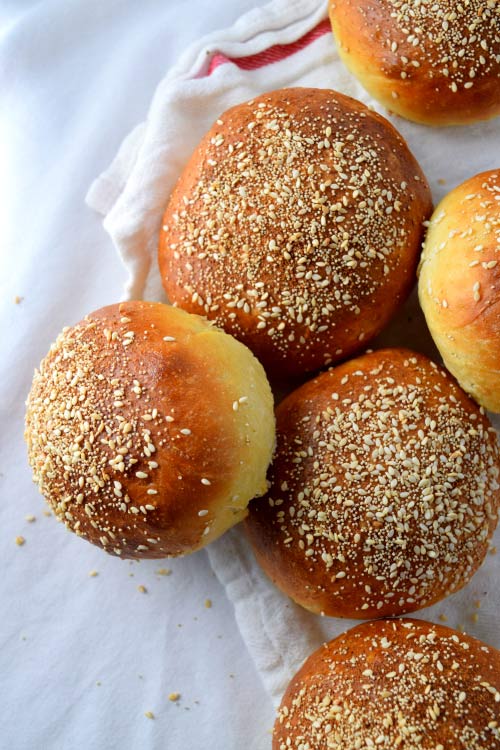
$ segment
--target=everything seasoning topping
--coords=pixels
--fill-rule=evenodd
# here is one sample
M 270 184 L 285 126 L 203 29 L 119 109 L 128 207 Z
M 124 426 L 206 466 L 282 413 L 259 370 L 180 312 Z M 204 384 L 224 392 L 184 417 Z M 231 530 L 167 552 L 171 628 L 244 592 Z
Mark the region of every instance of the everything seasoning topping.
M 370 750 L 376 748 L 414 750 L 466 750 L 494 750 L 500 741 L 500 675 L 491 662 L 496 658 L 492 650 L 467 637 L 439 626 L 407 621 L 381 621 L 361 626 L 325 646 L 310 659 L 309 675 L 296 678 L 280 709 L 275 727 L 274 750 Z M 481 649 L 481 667 L 478 663 L 477 648 Z
M 373 298 L 400 269 L 401 254 L 418 241 L 419 231 L 411 217 L 417 192 L 424 190 L 417 169 L 401 163 L 394 153 L 407 147 L 367 110 L 352 109 L 326 92 L 312 104 L 295 92 L 284 91 L 281 103 L 276 96 L 264 96 L 226 114 L 220 124 L 224 136 L 213 127 L 211 141 L 206 140 L 200 170 L 184 192 L 179 186 L 166 217 L 164 241 L 171 263 L 167 276 L 187 304 L 239 335 L 249 329 L 270 337 L 275 347 L 285 353 L 294 342 L 306 351 L 310 341 L 335 327 L 346 316 L 354 318 L 355 338 L 364 340 L 364 323 L 358 318 L 362 305 Z M 341 354 L 328 341 L 323 354 L 326 364 Z
M 494 430 L 481 416 L 462 404 L 460 391 L 438 367 L 423 358 L 402 357 L 398 372 L 390 360 L 370 366 L 369 355 L 358 370 L 345 374 L 329 398 L 315 395 L 314 389 L 304 394 L 300 405 L 293 412 L 294 428 L 280 433 L 280 416 L 278 420 L 278 453 L 273 466 L 272 484 L 268 499 L 270 517 L 281 546 L 300 550 L 307 568 L 323 570 L 320 586 L 340 601 L 353 589 L 362 600 L 361 608 L 369 616 L 395 608 L 403 612 L 427 605 L 438 593 L 452 593 L 474 572 L 496 521 L 498 500 L 499 453 Z M 336 377 L 334 370 L 320 378 Z

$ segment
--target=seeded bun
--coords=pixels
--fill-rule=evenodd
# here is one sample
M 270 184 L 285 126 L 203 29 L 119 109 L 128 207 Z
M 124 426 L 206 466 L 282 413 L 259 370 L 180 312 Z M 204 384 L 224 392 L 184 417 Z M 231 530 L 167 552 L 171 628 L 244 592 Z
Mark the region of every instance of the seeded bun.
M 287 375 L 310 371 L 340 360 L 360 349 L 385 326 L 414 285 L 423 222 L 431 212 L 431 198 L 426 180 L 402 137 L 386 120 L 357 101 L 329 90 L 297 88 L 275 91 L 230 109 L 216 122 L 198 146 L 174 190 L 165 213 L 159 248 L 159 264 L 164 287 L 171 301 L 186 310 L 204 314 L 250 347 L 270 372 Z
M 417 620 L 378 620 L 360 625 L 322 646 L 310 656 L 288 686 L 274 727 L 273 750 L 364 750 L 379 748 L 386 750 L 498 750 L 500 743 L 500 652 L 476 639 L 443 626 Z
M 112 554 L 130 558 L 155 558 L 185 554 L 206 545 L 244 517 L 248 500 L 266 490 L 266 473 L 274 443 L 273 399 L 263 368 L 247 348 L 201 318 L 159 303 L 129 302 L 98 309 L 72 328 L 64 329 L 37 371 L 27 403 L 26 438 L 34 479 L 59 519 L 71 530 Z
M 500 411 L 500 170 L 496 169 L 473 177 L 450 192 L 438 206 L 431 220 L 424 246 L 420 268 L 419 297 L 430 331 L 448 369 L 452 372 L 464 389 L 486 408 L 494 412 Z
M 330 0 L 329 7 L 333 31 L 341 58 L 370 94 L 392 111 L 410 120 L 430 125 L 460 125 L 491 118 L 500 114 L 500 6 L 496 0 L 469 0 L 462 2 L 449 0 Z
M 246 527 L 258 561 L 274 583 L 304 608 L 332 616 L 364 619 L 410 612 L 434 603 L 464 586 L 481 563 L 498 520 L 499 492 L 500 457 L 496 434 L 483 413 L 446 372 L 424 356 L 400 349 L 385 349 L 359 357 L 318 376 L 289 395 L 277 408 L 277 447 L 270 475 L 270 488 L 267 497 L 251 503 Z

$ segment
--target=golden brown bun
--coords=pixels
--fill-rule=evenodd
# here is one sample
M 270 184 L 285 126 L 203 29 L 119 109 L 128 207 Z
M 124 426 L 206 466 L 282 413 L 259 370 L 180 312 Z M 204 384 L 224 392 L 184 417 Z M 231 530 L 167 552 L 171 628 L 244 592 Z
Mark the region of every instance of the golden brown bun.
M 356 627 L 321 647 L 309 657 L 289 685 L 282 701 L 274 729 L 273 750 L 395 750 L 497 750 L 500 746 L 500 652 L 476 639 L 446 627 L 419 620 L 374 620 Z
M 384 327 L 413 286 L 423 222 L 432 211 L 428 184 L 403 139 L 386 120 L 357 101 L 328 90 L 298 88 L 275 91 L 230 109 L 217 121 L 198 146 L 172 194 L 164 218 L 159 247 L 160 272 L 169 300 L 188 311 L 202 313 L 247 345 L 273 374 L 289 375 L 313 370 L 340 360 L 360 349 Z
M 399 349 L 385 349 L 361 356 L 316 377 L 289 395 L 277 408 L 277 447 L 270 475 L 269 495 L 250 504 L 246 527 L 258 561 L 274 583 L 304 608 L 332 616 L 362 619 L 410 612 L 434 603 L 463 586 L 482 562 L 497 521 L 500 498 L 499 479 L 500 459 L 496 433 L 480 410 L 447 373 L 421 354 Z
M 192 552 L 210 542 L 245 516 L 248 500 L 266 490 L 265 476 L 274 445 L 273 398 L 263 369 L 248 349 L 198 316 L 158 303 L 129 302 L 101 308 L 72 328 L 64 329 L 37 371 L 27 403 L 26 438 L 34 479 L 57 515 L 68 528 L 112 554 L 133 558 L 156 558 Z
M 385 0 L 329 0 L 331 22 L 341 58 L 370 94 L 394 112 L 410 120 L 430 125 L 459 125 L 487 119 L 500 114 L 500 6 L 497 0 Z
M 477 175 L 453 190 L 441 201 L 431 220 L 424 245 L 419 275 L 419 297 L 430 331 L 446 365 L 466 391 L 487 409 L 500 413 L 500 169 Z

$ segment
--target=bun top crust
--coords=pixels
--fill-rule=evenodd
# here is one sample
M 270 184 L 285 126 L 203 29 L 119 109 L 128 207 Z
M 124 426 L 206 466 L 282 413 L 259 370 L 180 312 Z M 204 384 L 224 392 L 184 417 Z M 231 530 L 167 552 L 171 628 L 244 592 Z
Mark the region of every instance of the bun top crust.
M 461 124 L 489 118 L 500 114 L 500 7 L 497 0 L 387 0 L 330 0 L 330 15 L 334 32 L 340 46 L 340 52 L 346 63 L 371 93 L 393 111 L 412 120 L 429 124 Z
M 291 374 L 316 369 L 343 358 L 362 347 L 386 324 L 413 284 L 423 222 L 431 211 L 430 191 L 421 171 L 403 139 L 388 121 L 353 99 L 329 90 L 299 88 L 274 91 L 225 112 L 199 144 L 174 190 L 166 210 L 159 248 L 160 271 L 169 299 L 188 311 L 202 313 L 246 344 L 270 370 Z
M 440 203 L 432 216 L 424 245 L 419 272 L 419 298 L 430 330 L 448 368 L 457 378 L 464 389 L 485 407 L 500 413 L 500 387 L 498 375 L 500 368 L 500 170 L 496 169 L 476 175 L 451 191 Z
M 477 334 L 492 338 L 488 324 L 493 317 L 499 319 L 500 313 L 493 308 L 500 302 L 500 168 L 476 175 L 455 188 L 438 205 L 430 221 L 419 269 L 422 288 L 442 312 L 443 319 L 448 319 L 454 328 L 460 329 L 477 322 Z
M 405 613 L 427 606 L 462 587 L 481 563 L 497 521 L 500 498 L 500 454 L 495 431 L 477 405 L 458 386 L 448 373 L 423 355 L 400 349 L 385 349 L 361 356 L 320 375 L 291 393 L 277 408 L 277 448 L 269 476 L 270 488 L 266 497 L 251 503 L 246 526 L 257 558 L 271 579 L 300 605 L 328 615 L 363 619 Z
M 265 478 L 274 443 L 273 399 L 263 369 L 250 351 L 203 319 L 159 303 L 129 302 L 101 308 L 73 327 L 63 330 L 36 373 L 27 403 L 26 438 L 34 478 L 59 519 L 73 531 L 112 554 L 124 557 L 163 557 L 187 553 L 206 544 L 245 516 L 248 499 L 266 490 Z
M 343 750 L 377 748 L 404 750 L 497 750 L 500 745 L 500 652 L 471 637 L 443 626 L 417 620 L 380 620 L 362 624 L 321 647 L 308 658 L 287 689 L 274 728 L 273 750 Z

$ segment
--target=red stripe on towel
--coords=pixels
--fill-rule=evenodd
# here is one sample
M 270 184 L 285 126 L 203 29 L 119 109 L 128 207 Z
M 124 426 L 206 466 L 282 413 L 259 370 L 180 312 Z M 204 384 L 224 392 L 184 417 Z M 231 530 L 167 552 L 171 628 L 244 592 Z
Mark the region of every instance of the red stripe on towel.
M 246 70 L 254 70 L 264 66 L 270 64 L 280 61 L 290 56 L 303 49 L 320 37 L 327 33 L 331 33 L 331 28 L 329 20 L 325 19 L 299 39 L 291 43 L 283 45 L 278 44 L 271 47 L 258 53 L 244 57 L 234 58 L 230 58 L 217 51 L 212 57 L 206 75 L 208 76 L 218 67 L 223 64 L 232 63 L 241 69 Z

